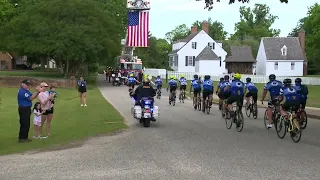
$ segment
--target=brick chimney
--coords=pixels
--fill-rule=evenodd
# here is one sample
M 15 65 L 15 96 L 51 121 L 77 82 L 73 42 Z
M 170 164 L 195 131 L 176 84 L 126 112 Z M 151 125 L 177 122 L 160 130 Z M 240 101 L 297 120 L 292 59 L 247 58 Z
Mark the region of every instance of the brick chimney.
M 197 26 L 192 26 L 191 29 L 191 34 L 197 33 L 198 31 L 198 30 Z
M 208 35 L 209 33 L 209 25 L 208 21 L 203 21 L 202 24 L 202 30 L 204 30 Z
M 302 30 L 301 28 L 298 34 L 298 37 L 302 51 L 304 58 L 303 73 L 304 76 L 308 75 L 307 74 L 308 69 L 307 60 L 305 49 L 305 31 L 302 27 Z

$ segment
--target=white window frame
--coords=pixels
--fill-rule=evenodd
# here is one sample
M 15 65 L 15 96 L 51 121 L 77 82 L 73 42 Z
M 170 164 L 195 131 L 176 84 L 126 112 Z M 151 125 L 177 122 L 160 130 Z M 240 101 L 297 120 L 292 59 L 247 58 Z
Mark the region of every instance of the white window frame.
M 178 65 L 178 56 L 173 56 L 174 61 L 173 65 L 177 67 Z
M 279 66 L 278 62 L 274 62 L 274 70 L 278 70 L 278 66 Z
M 197 42 L 192 42 L 192 49 L 196 49 L 197 47 Z
M 193 66 L 193 56 L 188 56 L 188 66 Z
M 295 68 L 295 62 L 291 62 L 291 70 L 294 70 Z

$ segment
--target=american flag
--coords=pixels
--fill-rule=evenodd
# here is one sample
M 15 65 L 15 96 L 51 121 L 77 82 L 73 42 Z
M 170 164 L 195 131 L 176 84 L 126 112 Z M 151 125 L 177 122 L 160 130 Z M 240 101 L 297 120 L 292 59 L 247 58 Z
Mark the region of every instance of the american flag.
M 126 46 L 133 47 L 148 47 L 149 45 L 149 41 L 148 37 L 149 31 L 149 11 L 134 11 L 132 12 L 128 12 L 128 20 L 127 35 L 127 39 Z

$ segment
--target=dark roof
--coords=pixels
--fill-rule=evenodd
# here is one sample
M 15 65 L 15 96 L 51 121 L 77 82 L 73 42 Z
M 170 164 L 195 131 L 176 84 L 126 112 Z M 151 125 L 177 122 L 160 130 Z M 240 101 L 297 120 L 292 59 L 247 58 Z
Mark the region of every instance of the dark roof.
M 230 46 L 230 56 L 228 56 L 224 62 L 255 62 L 257 61 L 253 58 L 252 51 L 252 50 L 250 46 Z
M 199 54 L 196 58 L 195 61 L 204 60 L 220 60 L 220 58 L 214 53 L 212 49 L 210 49 L 207 45 Z
M 170 55 L 175 54 L 181 49 L 177 49 L 172 51 L 168 54 Z
M 263 43 L 266 54 L 267 60 L 303 60 L 305 59 L 302 51 L 298 37 L 265 37 L 263 38 L 262 39 Z M 282 56 L 281 49 L 284 45 L 287 47 L 287 56 Z

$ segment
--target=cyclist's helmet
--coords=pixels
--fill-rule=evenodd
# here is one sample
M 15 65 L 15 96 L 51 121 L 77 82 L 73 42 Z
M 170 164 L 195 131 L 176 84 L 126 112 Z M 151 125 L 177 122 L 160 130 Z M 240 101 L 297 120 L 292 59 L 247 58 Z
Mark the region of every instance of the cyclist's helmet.
M 251 82 L 251 78 L 249 77 L 247 77 L 246 80 L 247 83 L 250 83 Z
M 220 80 L 220 82 L 223 82 L 224 81 L 224 77 L 221 77 Z
M 272 81 L 276 79 L 276 75 L 274 74 L 270 74 L 269 76 L 269 80 Z
M 211 78 L 210 75 L 205 75 L 204 78 L 206 80 L 210 79 Z
M 234 79 L 236 79 L 240 80 L 241 79 L 241 75 L 238 73 L 237 72 L 234 76 Z
M 296 78 L 295 81 L 296 84 L 301 84 L 302 80 L 301 78 Z
M 230 78 L 229 75 L 225 75 L 224 78 L 225 81 L 229 81 Z
M 291 86 L 292 82 L 292 80 L 288 78 L 284 79 L 283 82 L 284 86 Z
M 183 74 L 182 73 L 181 78 L 184 78 L 186 76 Z
M 157 77 L 158 78 L 160 78 L 159 74 Z
M 170 79 L 174 79 L 174 76 L 172 75 L 171 74 Z
M 130 77 L 134 77 L 134 74 L 130 74 Z
M 198 75 L 196 73 L 194 76 L 194 79 L 198 79 Z

